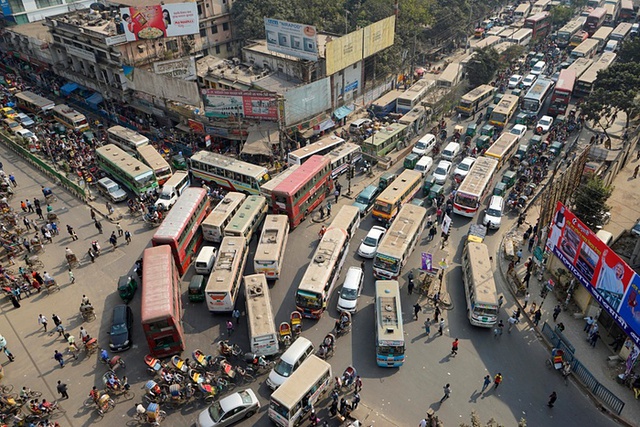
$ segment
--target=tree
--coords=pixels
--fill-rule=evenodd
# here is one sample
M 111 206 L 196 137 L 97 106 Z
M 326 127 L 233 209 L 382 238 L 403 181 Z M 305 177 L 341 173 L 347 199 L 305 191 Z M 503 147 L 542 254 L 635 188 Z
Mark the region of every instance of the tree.
M 633 62 L 638 63 L 640 62 L 640 37 L 635 37 L 630 40 L 627 40 L 623 43 L 618 56 L 619 62 L 624 63 L 629 63 Z
M 574 10 L 570 7 L 561 5 L 553 7 L 550 11 L 552 27 L 553 26 L 557 28 L 561 27 L 565 24 L 570 21 L 574 14 Z
M 604 224 L 604 214 L 611 209 L 606 203 L 607 199 L 612 195 L 613 187 L 605 185 L 602 179 L 594 176 L 584 183 L 579 186 L 573 196 L 574 209 L 572 211 L 579 219 L 593 231 L 598 230 L 596 229 Z
M 520 45 L 514 44 L 506 49 L 502 54 L 504 59 L 501 63 L 501 68 L 507 68 L 511 63 L 513 61 L 521 56 L 525 51 L 525 47 Z
M 468 65 L 468 78 L 471 86 L 476 87 L 480 85 L 489 83 L 492 79 L 499 65 L 499 55 L 495 49 L 491 47 L 485 48 L 476 51 Z

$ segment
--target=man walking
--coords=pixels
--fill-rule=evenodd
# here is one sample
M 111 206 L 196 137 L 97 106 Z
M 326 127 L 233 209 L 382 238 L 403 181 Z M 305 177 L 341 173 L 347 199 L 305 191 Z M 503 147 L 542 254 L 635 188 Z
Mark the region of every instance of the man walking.
M 559 304 L 554 308 L 553 313 L 553 318 L 554 322 L 557 322 L 557 319 L 561 311 L 561 307 Z
M 442 317 L 439 323 L 439 329 L 438 331 L 440 336 L 444 335 L 443 334 L 443 332 L 445 325 L 444 317 L 443 319 Z
M 524 304 L 523 308 L 526 309 L 527 306 L 530 299 L 530 294 L 528 291 L 525 295 L 524 300 Z
M 234 309 L 232 313 L 232 317 L 235 319 L 235 323 L 238 324 L 239 324 L 240 319 L 240 315 L 241 315 L 240 311 L 236 308 L 237 309 Z
M 512 315 L 508 320 L 509 325 L 508 329 L 508 333 L 510 333 L 514 325 L 518 323 L 519 322 L 515 315 Z
M 124 232 L 119 222 L 117 223 L 116 224 L 116 229 L 118 233 L 118 237 L 122 237 Z
M 459 343 L 459 339 L 457 338 L 453 341 L 452 345 L 451 354 L 449 354 L 453 357 L 455 357 L 457 355 Z
M 415 320 L 418 320 L 418 316 L 421 310 L 421 306 L 420 306 L 419 302 L 415 302 L 417 303 L 413 306 L 414 310 L 414 314 Z
M 54 358 L 59 364 L 61 368 L 64 368 L 64 359 L 63 354 L 55 350 L 54 353 Z
M 424 323 L 425 333 L 428 338 L 430 335 L 430 330 L 431 322 L 429 318 L 427 318 Z
M 523 253 L 521 248 L 519 248 L 516 254 L 517 258 L 516 262 L 515 260 L 515 265 L 519 264 L 519 263 L 521 260 Z
M 73 272 L 71 268 L 69 268 L 68 271 L 69 279 L 71 284 L 74 284 L 75 282 L 75 277 Z
M 523 279 L 523 283 L 525 283 L 527 290 L 529 287 L 529 281 L 531 276 L 531 272 L 527 270 Z M 525 307 L 526 309 L 526 304 Z
M 360 393 L 358 392 L 362 390 L 362 380 L 360 376 L 358 375 L 357 375 L 354 381 L 355 393 Z
M 483 385 L 481 391 L 481 393 L 484 392 L 491 383 L 491 379 L 490 375 L 486 375 L 483 380 Z
M 47 326 L 48 322 L 46 317 L 44 315 L 40 314 L 39 313 L 38 320 L 38 324 L 43 326 L 44 330 L 44 332 L 47 332 Z
M 494 378 L 494 388 L 497 389 L 501 383 L 503 379 L 503 378 L 501 374 L 502 373 L 498 373 Z
M 588 334 L 594 322 L 594 320 L 592 316 L 589 316 L 584 318 L 585 322 L 585 327 L 582 329 Z
M 535 326 L 538 326 L 539 322 L 541 319 L 541 310 L 539 307 L 534 313 L 534 322 Z
M 124 234 L 125 240 L 127 244 L 127 245 L 131 243 L 131 235 L 129 231 L 127 229 Z
M 449 398 L 451 393 L 451 389 L 450 384 L 447 383 L 443 388 L 444 390 L 444 396 L 441 398 L 440 403 Z
M 111 235 L 109 239 L 109 241 L 111 244 L 114 250 L 116 249 L 117 245 L 117 237 L 114 230 Z
M 103 229 L 102 225 L 99 220 L 95 219 L 94 222 L 94 224 L 100 235 L 101 234 L 103 233 Z
M 60 395 L 65 399 L 69 399 L 69 396 L 67 392 L 67 385 L 59 380 L 57 382 L 57 390 Z
M 555 403 L 557 399 L 557 395 L 555 391 L 553 391 L 549 397 L 549 400 L 547 405 L 551 408 L 553 408 Z
M 227 334 L 229 336 L 231 336 L 234 330 L 234 328 L 233 324 L 230 320 L 226 322 Z

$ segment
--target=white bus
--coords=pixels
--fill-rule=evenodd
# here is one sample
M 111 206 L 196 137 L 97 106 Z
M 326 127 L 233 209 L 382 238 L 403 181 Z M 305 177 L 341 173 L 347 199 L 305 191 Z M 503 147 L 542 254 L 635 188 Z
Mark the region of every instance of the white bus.
M 498 160 L 487 157 L 479 157 L 472 166 L 469 172 L 460 185 L 456 192 L 453 205 L 453 212 L 462 216 L 473 217 L 478 210 L 482 199 L 490 187 L 493 176 L 497 171 Z
M 362 148 L 358 145 L 350 142 L 346 142 L 332 150 L 327 154 L 331 161 L 331 170 L 332 168 L 331 178 L 335 180 L 337 178 L 343 173 L 347 172 L 350 165 L 354 165 L 362 159 Z
M 404 114 L 410 111 L 415 107 L 420 105 L 422 100 L 426 97 L 429 88 L 433 85 L 433 81 L 429 81 L 425 79 L 421 79 L 416 82 L 401 95 L 397 99 L 396 109 L 398 113 Z
M 461 264 L 465 293 L 467 304 L 467 315 L 471 324 L 476 326 L 487 327 L 491 327 L 496 324 L 499 310 L 498 297 L 494 280 L 492 263 L 487 246 L 482 243 L 473 242 L 469 241 L 464 248 Z
M 612 27 L 607 26 L 603 26 L 598 29 L 591 37 L 592 40 L 597 40 L 598 42 L 597 51 L 602 51 L 614 30 Z
M 137 147 L 138 157 L 153 170 L 160 186 L 162 186 L 173 174 L 170 166 L 154 146 L 149 144 Z
M 29 91 L 24 91 L 16 94 L 15 97 L 17 107 L 31 112 L 35 114 L 45 116 L 50 114 L 55 106 L 55 102 Z
M 515 32 L 508 40 L 509 41 L 521 46 L 528 46 L 532 39 L 533 34 L 533 30 L 524 28 Z
M 604 25 L 615 27 L 619 17 L 620 13 L 620 0 L 605 0 L 604 7 L 606 11 Z
M 346 231 L 350 240 L 354 235 L 360 224 L 360 210 L 358 207 L 350 205 L 343 205 L 336 215 L 329 226 L 328 229 L 338 228 Z
M 375 284 L 375 310 L 374 312 L 376 324 L 376 361 L 378 366 L 385 367 L 397 367 L 402 366 L 405 360 L 405 339 L 403 331 L 403 317 L 399 285 L 397 281 L 387 280 L 378 280 Z
M 205 294 L 208 310 L 211 312 L 231 312 L 234 308 L 238 295 L 249 250 L 244 238 L 240 237 L 224 237 L 220 246 L 214 268 L 209 277 L 207 283 L 205 290 Z
M 326 231 L 319 243 L 315 252 L 299 284 L 295 297 L 297 310 L 301 312 L 304 317 L 319 319 L 325 311 L 333 289 L 338 278 L 349 248 L 349 239 L 346 231 L 341 229 L 332 229 Z
M 618 25 L 613 31 L 610 36 L 610 40 L 614 40 L 620 42 L 624 41 L 630 33 L 633 24 L 624 22 Z
M 456 109 L 463 115 L 468 116 L 472 116 L 483 109 L 492 102 L 496 89 L 494 86 L 488 85 L 480 85 L 464 95 L 462 97 Z
M 523 101 L 521 108 L 522 112 L 537 116 L 539 112 L 540 112 L 546 101 L 551 96 L 555 84 L 552 80 L 540 78 L 539 77 L 525 95 Z
M 136 156 L 138 148 L 149 144 L 149 139 L 146 137 L 131 129 L 118 125 L 116 125 L 107 129 L 107 135 L 109 142 L 110 142 L 118 146 L 122 149 Z
M 519 20 L 523 20 L 528 17 L 531 11 L 531 5 L 529 2 L 525 2 L 518 5 L 513 14 L 513 16 L 516 21 Z
M 61 104 L 59 105 L 55 105 L 52 110 L 52 115 L 55 120 L 64 125 L 64 126 L 77 132 L 82 132 L 90 129 L 89 124 L 85 116 L 67 105 Z
M 567 69 L 569 70 L 573 70 L 574 71 L 576 75 L 576 79 L 578 78 L 592 65 L 593 61 L 592 59 L 583 58 L 579 58 L 570 65 Z
M 378 279 L 385 279 L 394 280 L 398 278 L 403 267 L 417 244 L 426 221 L 427 209 L 411 204 L 405 204 L 400 210 L 396 218 L 392 223 L 380 242 L 373 263 L 374 276 Z
M 247 197 L 231 220 L 226 226 L 223 232 L 225 236 L 239 237 L 243 237 L 248 245 L 251 238 L 263 221 L 268 209 L 267 199 L 263 196 L 252 195 Z
M 260 194 L 260 186 L 269 181 L 270 177 L 265 167 L 242 161 L 229 157 L 207 151 L 199 151 L 192 156 L 188 162 L 190 171 L 192 175 L 205 181 L 209 182 L 213 181 L 218 185 L 230 191 L 241 192 L 247 194 Z
M 288 165 L 301 165 L 313 155 L 326 155 L 336 148 L 342 145 L 346 140 L 331 134 L 315 142 L 293 151 L 288 154 Z
M 267 281 L 264 274 L 256 274 L 252 275 L 244 276 L 244 282 L 246 302 L 247 318 L 250 346 L 250 352 L 257 355 L 268 356 L 273 355 L 278 353 L 279 349 L 278 335 L 275 324 Z
M 572 37 L 581 31 L 586 21 L 586 18 L 581 17 L 570 21 L 566 24 L 558 31 L 557 36 L 557 42 L 560 47 L 564 48 L 569 46 Z
M 244 194 L 236 192 L 228 192 L 225 196 L 205 219 L 201 224 L 204 240 L 212 242 L 219 243 L 222 241 L 224 234 L 224 230 L 238 210 L 246 197 Z
M 306 413 L 305 406 L 309 405 L 313 406 L 329 389 L 332 382 L 332 370 L 330 364 L 314 355 L 310 355 L 280 387 L 271 395 L 268 413 L 269 417 L 278 427 L 293 427 L 301 424 Z
M 574 96 L 580 97 L 589 95 L 593 91 L 593 86 L 597 78 L 598 73 L 607 69 L 615 60 L 617 56 L 614 52 L 605 52 L 596 60 L 593 63 L 576 81 L 574 93 Z
M 462 74 L 462 66 L 459 62 L 450 63 L 438 77 L 435 84 L 439 87 L 452 88 L 457 85 L 460 81 Z M 500 39 L 496 37 L 498 40 Z
M 287 215 L 267 215 L 265 219 L 254 257 L 254 271 L 265 275 L 267 279 L 274 280 L 278 279 L 283 265 L 285 249 L 288 241 L 289 225 L 289 220 Z
M 599 41 L 595 39 L 588 38 L 579 45 L 571 52 L 570 57 L 574 59 L 582 58 L 586 58 L 588 59 L 593 57 L 596 52 L 598 48 Z

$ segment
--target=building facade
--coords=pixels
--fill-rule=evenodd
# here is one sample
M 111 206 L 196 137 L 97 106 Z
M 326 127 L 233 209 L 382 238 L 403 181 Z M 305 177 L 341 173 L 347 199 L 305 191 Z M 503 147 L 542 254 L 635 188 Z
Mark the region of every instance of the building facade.
M 8 25 L 17 24 L 24 24 L 43 20 L 47 17 L 68 13 L 87 8 L 95 1 L 93 0 L 0 0 L 0 10 L 2 17 Z

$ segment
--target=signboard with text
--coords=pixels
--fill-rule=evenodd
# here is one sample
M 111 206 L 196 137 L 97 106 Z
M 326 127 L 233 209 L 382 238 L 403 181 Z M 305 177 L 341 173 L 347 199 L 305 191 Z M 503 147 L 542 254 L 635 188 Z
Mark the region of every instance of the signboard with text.
M 199 33 L 199 23 L 197 5 L 194 1 L 190 3 L 178 3 L 159 5 L 121 8 L 120 11 L 124 32 L 127 41 L 150 40 L 168 37 L 190 35 Z
M 619 325 L 633 340 L 635 344 L 640 346 L 640 312 L 637 306 L 640 283 L 640 278 L 625 262 L 559 201 L 552 221 L 546 246 L 570 271 Z
M 196 70 L 195 57 L 185 57 L 187 58 L 182 58 L 164 61 L 155 62 L 153 65 L 155 74 L 164 75 L 185 80 L 196 80 Z
M 268 120 L 278 120 L 278 111 L 275 93 L 270 92 L 254 91 L 224 90 L 205 89 L 201 91 L 204 97 L 205 112 L 208 117 L 215 117 L 236 116 Z
M 312 61 L 317 61 L 318 58 L 317 33 L 316 27 L 310 25 L 295 23 L 268 18 L 264 18 L 267 46 L 270 51 L 277 52 Z

